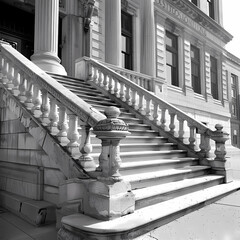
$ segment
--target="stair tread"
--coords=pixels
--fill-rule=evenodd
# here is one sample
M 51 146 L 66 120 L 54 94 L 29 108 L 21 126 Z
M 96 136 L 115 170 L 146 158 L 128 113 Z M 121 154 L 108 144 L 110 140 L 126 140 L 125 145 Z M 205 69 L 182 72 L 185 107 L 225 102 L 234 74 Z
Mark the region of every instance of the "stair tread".
M 124 181 L 131 182 L 137 181 L 141 181 L 156 178 L 160 178 L 170 176 L 187 173 L 193 172 L 210 169 L 210 167 L 197 165 L 198 166 L 188 166 L 181 168 L 171 169 L 155 171 L 148 172 L 144 173 L 140 173 L 128 175 L 123 176 Z
M 163 154 L 178 153 L 184 153 L 187 151 L 185 150 L 172 149 L 170 150 L 161 150 L 156 151 L 152 150 L 148 151 L 140 151 L 142 152 L 137 151 L 125 152 L 120 152 L 120 156 L 122 157 L 127 156 L 136 156 L 140 154 L 141 156 L 146 155 L 144 156 L 149 155 L 155 155 L 159 154 L 159 155 Z M 94 156 L 98 156 L 100 154 L 98 153 L 93 153 L 90 155 Z M 170 158 L 172 159 L 176 159 L 176 157 L 172 157 L 174 158 Z
M 176 163 L 192 161 L 198 161 L 198 159 L 196 158 L 187 157 L 187 158 L 169 159 L 151 160 L 142 161 L 128 162 L 123 162 L 121 165 L 121 169 L 131 168 L 135 167 L 146 166 L 158 165 L 172 163 Z
M 139 200 L 166 193 L 179 190 L 185 188 L 200 184 L 203 184 L 211 181 L 223 179 L 225 177 L 218 175 L 203 175 L 205 176 L 200 176 L 193 178 L 186 179 L 178 181 L 167 183 L 161 184 L 154 186 L 150 186 L 150 187 L 132 190 L 135 196 L 136 201 Z
M 181 150 L 175 149 L 177 150 L 173 149 L 174 150 L 170 149 L 172 150 L 168 150 L 152 151 L 153 150 L 147 151 L 140 151 L 142 152 L 139 154 L 143 155 L 149 155 L 154 154 L 154 155 L 158 154 L 169 153 L 183 153 L 187 151 L 185 150 Z M 131 156 L 138 155 L 139 153 L 139 151 L 133 151 L 129 152 L 126 152 L 120 153 L 120 156 L 128 156 L 133 155 Z
M 134 213 L 126 215 L 122 217 L 107 221 L 99 220 L 80 213 L 75 214 L 61 218 L 64 225 L 73 227 L 77 229 L 98 234 L 107 233 L 119 233 L 130 232 L 136 230 L 136 231 L 155 222 L 174 214 L 179 213 L 190 208 L 222 196 L 226 194 L 236 190 L 240 188 L 240 181 L 236 181 L 226 184 L 222 184 L 205 189 L 201 190 L 178 197 L 159 203 L 136 210 Z

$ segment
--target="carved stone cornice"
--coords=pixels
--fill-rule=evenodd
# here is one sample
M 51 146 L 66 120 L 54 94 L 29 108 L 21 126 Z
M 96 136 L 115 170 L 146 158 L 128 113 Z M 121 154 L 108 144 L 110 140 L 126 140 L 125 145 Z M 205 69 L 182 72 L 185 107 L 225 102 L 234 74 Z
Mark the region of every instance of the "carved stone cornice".
M 189 1 L 187 0 L 156 0 L 156 7 L 167 12 L 168 12 L 187 25 L 193 28 L 199 32 L 204 35 L 204 31 L 208 31 L 214 35 L 218 38 L 222 40 L 225 44 L 232 40 L 233 36 L 228 32 L 221 26 L 218 23 L 208 16 L 197 7 Z

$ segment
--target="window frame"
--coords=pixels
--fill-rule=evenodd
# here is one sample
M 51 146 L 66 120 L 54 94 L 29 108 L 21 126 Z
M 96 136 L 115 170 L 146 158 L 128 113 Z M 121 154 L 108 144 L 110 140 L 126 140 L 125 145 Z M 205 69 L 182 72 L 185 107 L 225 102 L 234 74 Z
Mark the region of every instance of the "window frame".
M 214 0 L 207 0 L 208 8 L 208 16 L 213 19 L 215 19 L 215 5 Z
M 200 48 L 196 47 L 195 45 L 191 44 L 190 48 L 191 62 L 191 71 L 192 87 L 194 92 L 198 94 L 202 94 L 201 77 L 201 61 Z M 192 57 L 192 53 L 193 49 L 194 51 L 195 49 L 198 54 L 198 58 L 197 59 Z M 198 75 L 194 74 L 193 67 L 196 66 L 196 68 L 199 74 Z M 196 81 L 196 78 L 198 78 L 198 81 Z
M 213 98 L 217 100 L 219 100 L 219 85 L 218 78 L 219 80 L 218 75 L 218 62 L 217 58 L 213 57 L 215 56 L 210 55 L 210 68 L 211 84 L 211 93 Z M 215 75 L 215 79 L 214 77 Z
M 170 84 L 177 87 L 181 86 L 179 84 L 179 37 L 175 34 L 167 30 L 165 32 L 165 40 L 166 52 L 166 56 L 167 56 L 167 52 L 171 53 L 174 56 L 175 66 L 167 63 L 167 57 L 166 58 L 166 68 L 169 67 L 171 68 L 171 78 L 170 80 L 168 75 L 167 78 Z M 169 38 L 174 42 L 175 42 L 176 47 L 175 47 L 168 45 L 166 39 Z M 174 78 L 173 80 L 173 76 L 175 76 Z
M 231 72 L 231 77 L 230 75 L 231 81 L 231 114 L 233 118 L 237 118 L 239 117 L 238 106 L 238 93 L 239 95 L 238 90 L 238 79 L 237 75 L 236 75 L 232 73 Z M 234 91 L 236 96 L 233 96 L 233 89 Z M 232 108 L 235 107 L 234 109 Z M 234 110 L 235 108 L 235 112 Z
M 133 70 L 133 51 L 134 53 L 133 44 L 133 16 L 127 12 L 122 10 L 121 13 L 121 27 L 122 25 L 121 32 L 121 37 L 125 37 L 126 39 L 126 51 L 123 50 L 121 45 L 122 63 L 122 67 L 131 70 Z M 130 26 L 130 30 L 128 30 L 125 28 L 123 28 L 123 16 L 127 17 L 131 23 Z

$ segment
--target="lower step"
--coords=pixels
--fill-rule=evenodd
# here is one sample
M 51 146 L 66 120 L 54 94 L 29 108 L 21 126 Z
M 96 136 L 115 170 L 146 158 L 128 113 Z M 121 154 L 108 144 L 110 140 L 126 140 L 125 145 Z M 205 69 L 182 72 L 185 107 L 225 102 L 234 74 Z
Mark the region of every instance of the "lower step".
M 135 174 L 123 176 L 123 180 L 127 182 L 130 182 L 131 184 L 132 189 L 145 188 L 143 187 L 155 186 L 155 185 L 177 181 L 185 179 L 190 178 L 201 176 L 208 173 L 209 172 L 211 168 L 206 166 L 202 166 L 196 165 L 198 166 L 189 166 L 181 168 L 165 170 L 153 172 Z
M 224 180 L 224 176 L 212 175 L 203 175 L 205 176 L 200 176 L 195 178 L 185 179 L 180 181 L 172 182 L 155 186 L 151 186 L 151 187 L 134 190 L 133 189 L 134 196 L 135 194 L 136 203 L 135 208 L 138 209 L 151 205 L 172 199 L 173 198 L 181 196 L 192 192 L 197 191 L 221 184 Z
M 111 239 L 133 239 L 141 235 L 176 219 L 190 212 L 201 208 L 219 199 L 236 190 L 240 189 L 240 181 L 236 181 L 226 184 L 222 184 L 192 193 L 188 194 L 160 203 L 156 204 L 137 210 L 133 213 L 110 221 L 101 221 L 83 214 L 75 214 L 68 216 L 62 218 L 62 227 L 59 232 L 58 239 L 63 240 L 66 235 L 74 237 L 79 235 L 84 238 L 91 239 L 91 238 L 104 240 Z

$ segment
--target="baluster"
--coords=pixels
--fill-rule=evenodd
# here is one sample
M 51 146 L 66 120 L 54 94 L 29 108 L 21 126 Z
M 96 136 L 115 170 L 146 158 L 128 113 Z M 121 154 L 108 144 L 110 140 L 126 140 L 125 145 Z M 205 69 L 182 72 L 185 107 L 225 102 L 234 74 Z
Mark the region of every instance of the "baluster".
M 131 92 L 132 96 L 131 98 L 132 100 L 131 99 L 132 105 L 132 106 L 135 110 L 136 108 L 136 90 L 132 90 Z
M 93 68 L 93 80 L 96 84 L 97 82 L 98 75 L 97 72 L 98 74 L 97 68 Z M 91 64 L 91 66 L 92 66 L 92 65 Z
M 139 77 L 139 85 L 144 88 L 144 84 L 143 79 L 142 77 Z
M 160 123 L 161 123 L 160 127 L 164 130 L 166 130 L 167 129 L 166 124 L 166 108 L 161 108 L 161 116 Z
M 14 87 L 13 83 L 14 73 L 14 69 L 13 64 L 14 63 L 10 62 L 8 64 L 8 71 L 7 75 L 8 81 L 6 85 L 7 89 L 12 90 L 13 86 Z
M 108 90 L 108 78 L 107 74 L 104 74 L 103 84 L 103 88 L 106 90 Z
M 79 148 L 78 150 L 79 145 L 78 141 L 79 137 L 78 128 L 78 118 L 75 114 L 71 113 L 69 115 L 68 113 L 69 119 L 69 127 L 67 137 L 69 141 L 69 143 L 67 145 L 67 149 L 70 154 L 75 158 L 79 153 Z
M 99 70 L 98 71 L 98 75 L 99 73 L 98 79 L 98 83 L 96 83 L 100 86 L 104 85 L 103 84 L 103 76 L 102 78 L 103 73 Z
M 42 98 L 41 113 L 42 111 L 41 118 L 40 116 L 43 125 L 46 126 L 48 125 L 50 121 L 49 118 L 49 112 L 50 108 L 49 104 L 48 93 L 45 89 L 40 90 L 42 91 Z
M 2 82 L 3 84 L 7 84 L 8 82 L 8 77 L 7 79 L 8 71 L 8 63 L 6 58 L 3 58 L 4 61 L 3 66 L 2 72 L 3 72 Z
M 88 75 L 87 79 L 88 81 L 92 81 L 93 79 L 93 68 L 92 64 L 89 63 L 88 66 Z
M 137 75 L 135 78 L 135 83 L 140 86 L 139 81 L 140 83 L 139 78 Z
M 85 171 L 93 171 L 96 169 L 96 165 L 93 159 L 90 155 L 90 154 L 92 151 L 92 146 L 90 140 L 90 132 L 91 126 L 81 121 L 80 123 L 81 129 L 81 143 L 79 148 L 81 155 L 79 159 L 79 161 L 82 167 L 83 167 Z
M 20 74 L 20 79 L 19 92 L 20 92 L 18 96 L 20 102 L 24 103 L 26 100 L 26 83 L 27 85 L 26 78 L 24 72 L 21 71 Z
M 41 98 L 40 89 L 38 85 L 36 84 L 34 85 L 33 94 L 33 106 L 31 110 L 34 116 L 34 117 L 39 118 L 40 118 L 41 114 L 42 114 L 41 109 L 42 100 Z
M 179 127 L 178 136 L 179 140 L 183 142 L 184 140 L 184 132 L 185 134 L 184 129 L 184 122 L 185 120 L 178 116 L 177 115 L 177 119 L 179 122 Z
M 139 93 L 139 103 L 138 110 L 142 115 L 144 111 L 143 106 L 143 101 L 144 97 L 142 93 Z
M 118 88 L 118 83 L 117 79 L 113 79 L 114 81 L 114 94 L 117 98 L 118 97 L 119 87 Z
M 126 97 L 125 95 L 126 102 L 129 106 L 130 103 L 130 97 L 131 99 L 130 91 L 130 87 L 128 86 L 126 86 Z
M 59 116 L 58 127 L 59 131 L 57 135 L 57 138 L 62 146 L 66 146 L 69 142 L 68 138 L 67 137 L 68 127 L 67 116 L 66 109 L 64 105 L 60 104 L 59 107 Z
M 50 122 L 48 126 L 48 130 L 49 129 L 51 134 L 56 136 L 59 131 L 57 127 L 58 127 L 58 122 L 59 118 L 58 114 L 57 105 L 56 99 L 54 97 L 50 96 L 50 109 L 49 118 Z
M 120 140 L 124 138 L 129 134 L 128 130 L 128 126 L 122 121 L 118 120 L 120 114 L 120 110 L 115 107 L 110 107 L 104 111 L 107 119 L 98 122 L 93 131 L 97 136 L 97 138 L 102 139 L 102 151 L 99 157 L 99 166 L 98 170 L 101 171 L 101 175 L 102 179 L 111 180 L 114 182 L 121 181 L 121 176 L 119 172 L 120 167 L 121 163 L 120 152 Z M 114 119 L 115 124 L 110 124 Z
M 169 127 L 170 131 L 169 131 L 173 136 L 175 132 L 175 123 L 174 125 L 176 113 L 170 112 L 169 111 L 170 118 L 170 122 Z
M 124 96 L 124 83 L 120 83 L 120 98 L 123 102 Z
M 26 80 L 27 84 L 26 95 L 25 93 L 26 99 L 24 103 L 24 104 L 28 110 L 31 110 L 34 105 L 32 102 L 33 94 L 33 83 L 30 78 L 27 78 Z
M 151 99 L 149 99 L 145 97 L 146 103 L 146 115 L 145 113 L 146 117 L 150 118 L 151 114 L 151 108 L 150 107 Z
M 195 150 L 195 142 L 196 140 L 195 127 L 188 123 L 188 126 L 190 130 L 189 145 L 189 146 L 191 149 Z
M 153 116 L 153 120 L 157 125 L 158 123 L 158 116 L 159 118 L 158 109 L 158 104 L 156 103 L 154 103 L 154 109 Z
M 229 160 L 226 159 L 226 150 L 225 143 L 228 139 L 229 141 L 229 134 L 223 131 L 223 127 L 221 124 L 217 124 L 215 125 L 216 131 L 212 132 L 211 137 L 215 142 L 215 150 L 214 152 L 216 157 L 213 159 L 215 160 L 210 162 L 210 163 L 212 167 L 212 170 L 216 172 L 217 174 L 224 175 L 225 177 L 224 182 L 226 183 L 232 181 L 232 176 L 231 165 L 229 161 Z
M 131 75 L 130 78 L 131 81 L 135 83 L 135 78 L 137 78 L 133 75 Z
M 209 158 L 210 154 L 211 147 L 210 142 L 210 137 L 207 133 L 203 132 L 202 133 L 200 129 L 199 131 L 200 135 L 200 143 L 199 148 L 200 146 L 200 152 L 199 152 L 202 158 Z
M 18 96 L 20 92 L 19 89 L 20 82 L 19 71 L 16 67 L 14 70 L 14 74 L 13 83 L 14 87 L 12 88 L 12 92 L 14 96 Z
M 112 93 L 113 89 L 113 77 L 111 76 L 109 76 L 109 92 Z

